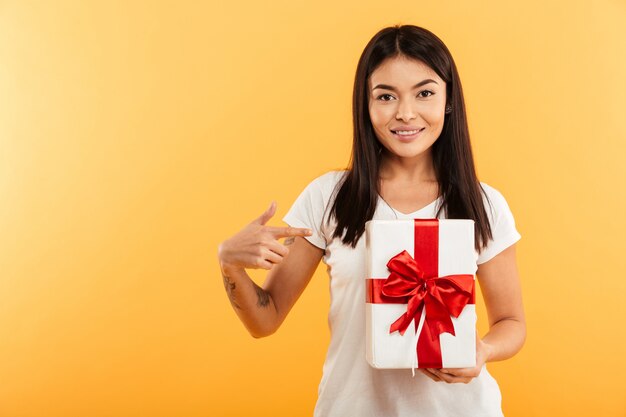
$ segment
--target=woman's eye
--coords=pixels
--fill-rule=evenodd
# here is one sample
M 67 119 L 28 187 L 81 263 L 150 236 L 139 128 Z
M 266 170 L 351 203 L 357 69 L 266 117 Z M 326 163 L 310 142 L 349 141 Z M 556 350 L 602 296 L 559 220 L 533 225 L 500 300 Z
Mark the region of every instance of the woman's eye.
M 421 91 L 418 95 L 420 97 L 429 97 L 435 94 L 432 91 L 428 90 L 423 90 L 425 91 Z M 377 99 L 383 101 L 390 101 L 390 99 L 382 99 L 385 97 L 394 97 L 389 94 L 383 94 L 379 96 L 378 95 Z M 426 93 L 427 93 L 427 95 L 423 95 Z

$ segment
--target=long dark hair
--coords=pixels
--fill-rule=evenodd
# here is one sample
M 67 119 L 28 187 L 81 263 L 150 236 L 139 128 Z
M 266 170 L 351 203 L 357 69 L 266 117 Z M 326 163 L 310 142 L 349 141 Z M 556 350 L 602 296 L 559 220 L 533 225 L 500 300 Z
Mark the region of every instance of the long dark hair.
M 480 252 L 493 236 L 480 191 L 486 195 L 476 175 L 471 147 L 461 83 L 455 63 L 445 44 L 435 35 L 426 29 L 412 25 L 396 25 L 380 30 L 367 44 L 358 62 L 353 92 L 353 144 L 349 167 L 335 190 L 336 196 L 329 213 L 337 219 L 332 238 L 342 238 L 342 243 L 354 248 L 365 229 L 365 223 L 372 219 L 377 206 L 379 191 L 379 171 L 383 146 L 376 136 L 369 115 L 368 80 L 373 71 L 386 59 L 402 56 L 422 61 L 436 72 L 446 83 L 447 104 L 452 106 L 452 113 L 446 114 L 441 134 L 432 146 L 433 163 L 442 198 L 436 216 L 444 209 L 447 218 L 473 219 L 475 223 L 475 249 Z

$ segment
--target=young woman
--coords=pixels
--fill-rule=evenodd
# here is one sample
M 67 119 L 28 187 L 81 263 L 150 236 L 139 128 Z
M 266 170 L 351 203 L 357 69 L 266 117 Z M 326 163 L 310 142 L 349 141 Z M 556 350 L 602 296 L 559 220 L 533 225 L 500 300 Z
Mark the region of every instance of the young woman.
M 353 98 L 354 137 L 351 161 L 347 170 L 330 171 L 314 179 L 298 197 L 283 219 L 290 227 L 270 227 L 265 224 L 275 214 L 275 204 L 235 235 L 221 244 L 218 253 L 226 290 L 236 313 L 254 337 L 268 336 L 277 330 L 305 288 L 321 259 L 328 265 L 331 296 L 329 316 L 331 339 L 323 370 L 314 415 L 327 417 L 366 416 L 501 416 L 501 394 L 497 383 L 487 370 L 486 363 L 510 358 L 520 350 L 525 340 L 526 330 L 520 285 L 516 263 L 515 244 L 520 238 L 513 216 L 505 199 L 498 190 L 476 179 L 460 79 L 451 54 L 440 39 L 425 29 L 410 25 L 388 27 L 377 33 L 366 46 L 358 63 Z M 397 369 L 376 369 L 367 364 L 365 356 L 365 222 L 372 219 L 436 218 L 474 219 L 477 275 L 488 314 L 489 332 L 477 341 L 477 367 L 461 369 L 421 369 L 416 375 Z M 255 284 L 245 272 L 246 267 L 269 269 L 263 288 Z M 277 239 L 287 237 L 282 245 Z

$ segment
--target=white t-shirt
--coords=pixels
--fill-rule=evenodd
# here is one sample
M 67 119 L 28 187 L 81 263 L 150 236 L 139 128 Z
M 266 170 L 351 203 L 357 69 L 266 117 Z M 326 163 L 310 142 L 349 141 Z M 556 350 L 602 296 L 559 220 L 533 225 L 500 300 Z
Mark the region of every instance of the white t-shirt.
M 323 261 L 326 265 L 330 280 L 330 308 L 328 318 L 331 337 L 318 390 L 318 398 L 314 412 L 314 417 L 342 417 L 351 416 L 366 417 L 461 416 L 502 417 L 500 388 L 484 366 L 479 376 L 467 384 L 437 382 L 418 371 L 413 378 L 411 369 L 375 369 L 365 361 L 365 268 L 366 263 L 365 232 L 360 238 L 355 248 L 343 244 L 339 238 L 331 239 L 335 218 L 326 226 L 325 221 L 329 214 L 335 186 L 346 171 L 337 170 L 328 172 L 314 179 L 301 193 L 282 220 L 290 226 L 311 228 L 313 235 L 304 237 L 316 246 L 325 250 Z M 499 191 L 481 182 L 493 206 L 493 212 L 483 195 L 494 238 L 477 258 L 477 265 L 486 262 L 521 238 L 506 200 Z M 405 214 L 392 209 L 379 197 L 374 219 L 434 218 L 441 197 L 414 213 Z M 445 218 L 443 209 L 440 218 Z

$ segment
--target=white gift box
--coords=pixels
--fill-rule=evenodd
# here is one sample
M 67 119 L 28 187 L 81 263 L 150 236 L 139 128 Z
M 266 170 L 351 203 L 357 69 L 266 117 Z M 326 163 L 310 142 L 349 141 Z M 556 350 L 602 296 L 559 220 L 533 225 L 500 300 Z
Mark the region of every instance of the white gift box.
M 411 320 L 403 335 L 398 331 L 390 332 L 390 326 L 400 317 L 407 312 L 407 304 L 391 303 L 373 299 L 371 295 L 374 280 L 380 286 L 391 275 L 387 265 L 391 258 L 406 250 L 419 266 L 419 259 L 430 256 L 432 267 L 437 266 L 436 274 L 425 277 L 439 279 L 452 275 L 472 275 L 464 278 L 471 286 L 471 297 L 463 307 L 458 317 L 451 316 L 455 336 L 447 332 L 439 334 L 441 368 L 457 368 L 474 367 L 476 363 L 476 314 L 474 300 L 474 291 L 477 254 L 474 245 L 474 221 L 467 219 L 406 219 L 404 220 L 369 220 L 365 225 L 367 258 L 366 294 L 366 360 L 372 367 L 380 369 L 434 367 L 424 359 L 421 367 L 417 349 L 418 339 L 425 323 L 427 308 L 420 307 L 421 316 L 416 330 L 415 319 Z M 421 231 L 422 227 L 430 227 L 425 236 Z M 419 253 L 415 253 L 416 245 Z

